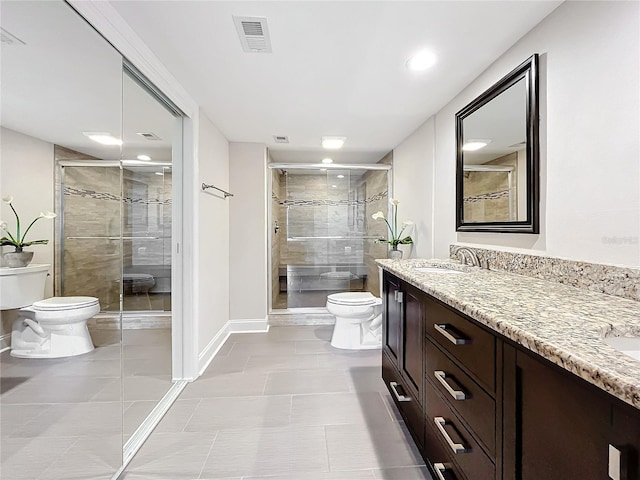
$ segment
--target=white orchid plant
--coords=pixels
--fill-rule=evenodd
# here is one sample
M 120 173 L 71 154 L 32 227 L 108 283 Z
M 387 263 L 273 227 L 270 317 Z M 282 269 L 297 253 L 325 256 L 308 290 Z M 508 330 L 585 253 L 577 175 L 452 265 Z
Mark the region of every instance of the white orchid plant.
M 396 199 L 391 199 L 390 201 L 393 206 L 393 227 L 389 222 L 382 211 L 378 211 L 371 216 L 375 220 L 383 219 L 387 225 L 389 229 L 391 237 L 390 239 L 380 238 L 375 242 L 380 243 L 389 243 L 395 250 L 399 244 L 414 244 L 410 235 L 403 237 L 404 232 L 415 223 L 411 221 L 404 221 L 400 230 L 398 228 L 398 207 L 399 201 Z
M 42 218 L 52 219 L 57 216 L 54 212 L 41 212 L 40 215 L 33 220 L 26 229 L 22 235 L 21 232 L 21 224 L 19 216 L 12 203 L 13 199 L 12 195 L 7 197 L 3 197 L 3 201 L 9 205 L 15 216 L 16 220 L 16 233 L 14 236 L 9 232 L 7 223 L 3 221 L 0 221 L 0 229 L 7 235 L 0 238 L 0 246 L 13 246 L 18 253 L 23 251 L 23 248 L 33 245 L 42 245 L 47 244 L 49 240 L 37 240 L 29 242 L 25 241 L 28 232 L 37 221 Z

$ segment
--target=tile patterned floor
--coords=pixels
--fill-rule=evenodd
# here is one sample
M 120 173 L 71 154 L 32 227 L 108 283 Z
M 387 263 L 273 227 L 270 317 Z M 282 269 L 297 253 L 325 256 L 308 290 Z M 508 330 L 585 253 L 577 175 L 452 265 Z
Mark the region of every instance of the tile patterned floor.
M 0 479 L 16 480 L 108 480 L 122 463 L 122 445 L 170 387 L 171 349 L 171 333 L 166 329 L 148 330 L 125 330 L 122 335 L 124 349 L 120 345 L 120 332 L 116 330 L 92 330 L 92 338 L 97 348 L 92 352 L 81 356 L 58 359 L 20 359 L 11 357 L 8 351 L 0 354 Z M 168 416 L 167 425 L 172 425 Z
M 349 352 L 333 349 L 329 343 L 332 326 L 272 327 L 268 333 L 231 335 L 201 379 L 188 386 L 123 474 L 121 480 L 260 480 L 349 480 L 367 479 L 410 480 L 431 479 L 380 377 L 380 351 Z

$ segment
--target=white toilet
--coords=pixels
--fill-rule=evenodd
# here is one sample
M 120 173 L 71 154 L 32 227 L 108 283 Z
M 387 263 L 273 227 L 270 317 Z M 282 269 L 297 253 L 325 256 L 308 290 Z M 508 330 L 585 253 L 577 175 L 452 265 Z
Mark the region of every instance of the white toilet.
M 20 268 L 0 268 L 0 310 L 20 308 L 18 320 L 14 321 L 11 338 L 11 356 L 23 358 L 56 358 L 80 355 L 92 351 L 94 347 L 87 326 L 87 321 L 100 311 L 99 300 L 94 297 L 54 297 L 44 300 L 45 281 L 50 265 L 33 265 Z
M 357 350 L 381 348 L 382 326 L 382 300 L 367 292 L 345 292 L 328 295 L 326 306 L 329 312 L 336 317 L 336 321 L 332 337 L 331 344 L 334 348 Z

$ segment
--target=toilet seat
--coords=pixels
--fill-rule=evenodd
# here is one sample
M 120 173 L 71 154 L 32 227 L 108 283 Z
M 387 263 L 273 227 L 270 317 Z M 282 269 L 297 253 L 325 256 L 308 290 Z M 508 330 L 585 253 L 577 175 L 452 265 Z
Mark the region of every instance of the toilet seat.
M 81 309 L 98 305 L 98 298 L 85 296 L 74 296 L 72 297 L 53 297 L 43 300 L 34 302 L 32 306 L 32 310 L 45 312 L 54 311 L 64 311 Z
M 375 297 L 369 292 L 342 292 L 344 293 L 339 293 L 328 295 L 327 302 L 337 305 L 356 306 L 366 306 L 375 305 L 381 303 L 380 299 Z

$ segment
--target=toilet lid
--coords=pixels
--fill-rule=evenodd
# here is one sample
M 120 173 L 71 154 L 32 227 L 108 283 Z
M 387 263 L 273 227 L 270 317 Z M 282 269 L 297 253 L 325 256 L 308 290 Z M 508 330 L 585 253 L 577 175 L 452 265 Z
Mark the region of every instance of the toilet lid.
M 369 292 L 344 292 L 340 293 L 328 295 L 328 302 L 336 304 L 347 305 L 364 305 L 375 304 L 378 299 Z
M 32 307 L 37 310 L 46 311 L 64 310 L 88 307 L 89 306 L 98 305 L 98 298 L 85 296 L 74 296 L 72 297 L 54 297 L 40 301 L 34 302 Z

